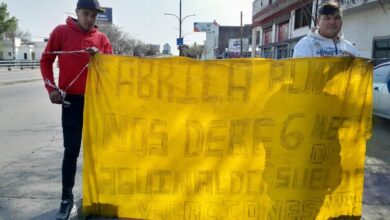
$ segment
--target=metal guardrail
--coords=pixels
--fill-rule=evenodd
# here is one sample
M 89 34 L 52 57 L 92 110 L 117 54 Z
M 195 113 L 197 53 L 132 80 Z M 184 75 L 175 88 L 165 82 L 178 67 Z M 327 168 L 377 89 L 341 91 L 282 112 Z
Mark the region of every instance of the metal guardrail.
M 22 70 L 25 68 L 29 68 L 33 69 L 40 66 L 40 64 L 39 60 L 0 60 L 0 67 L 6 67 L 10 72 L 12 69 L 13 68 L 19 68 Z

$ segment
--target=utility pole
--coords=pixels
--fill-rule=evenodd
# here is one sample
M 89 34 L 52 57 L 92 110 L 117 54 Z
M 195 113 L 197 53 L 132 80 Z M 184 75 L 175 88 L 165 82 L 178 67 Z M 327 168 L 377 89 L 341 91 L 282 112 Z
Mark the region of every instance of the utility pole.
M 240 57 L 243 57 L 243 14 L 241 10 L 241 14 L 240 18 L 241 16 L 240 27 L 241 27 L 240 34 Z
M 179 7 L 179 16 L 176 15 L 171 13 L 164 13 L 164 15 L 168 15 L 173 16 L 177 18 L 179 22 L 179 39 L 183 38 L 182 37 L 182 24 L 185 19 L 192 16 L 195 16 L 195 14 L 193 14 L 185 16 L 182 19 L 182 0 L 180 0 Z M 182 45 L 178 45 L 179 47 L 179 56 L 182 56 Z
M 182 1 L 180 0 L 180 3 L 179 8 L 180 6 L 179 13 L 179 37 L 181 40 L 182 36 Z M 179 56 L 182 56 L 182 45 L 179 45 Z

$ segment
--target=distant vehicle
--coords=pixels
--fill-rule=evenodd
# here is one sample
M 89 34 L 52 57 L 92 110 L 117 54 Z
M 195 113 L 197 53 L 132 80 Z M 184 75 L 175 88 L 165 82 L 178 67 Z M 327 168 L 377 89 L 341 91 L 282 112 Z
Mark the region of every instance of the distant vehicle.
M 382 117 L 389 119 L 390 119 L 390 62 L 386 62 L 381 64 L 374 67 L 374 71 L 373 80 L 374 80 L 373 87 L 373 114 Z

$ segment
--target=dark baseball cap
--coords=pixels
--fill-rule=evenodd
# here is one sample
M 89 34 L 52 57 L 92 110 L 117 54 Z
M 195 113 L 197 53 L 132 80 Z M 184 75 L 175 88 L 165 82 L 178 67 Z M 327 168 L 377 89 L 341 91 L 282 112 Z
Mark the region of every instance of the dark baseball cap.
M 98 0 L 78 0 L 77 5 L 77 9 L 89 9 L 97 11 L 99 13 L 104 13 L 104 9 L 100 7 L 100 2 L 99 4 Z
M 331 1 L 327 1 L 329 2 L 326 2 L 319 7 L 318 12 L 319 15 L 332 15 L 337 13 L 341 14 L 343 12 L 338 4 L 338 3 Z

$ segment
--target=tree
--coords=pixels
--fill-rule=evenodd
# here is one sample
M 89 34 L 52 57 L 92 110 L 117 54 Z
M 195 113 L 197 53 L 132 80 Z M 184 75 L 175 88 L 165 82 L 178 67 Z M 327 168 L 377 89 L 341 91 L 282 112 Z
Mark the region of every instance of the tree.
M 182 48 L 183 55 L 189 57 L 193 58 L 198 59 L 200 58 L 204 50 L 204 46 L 202 45 L 198 45 L 195 43 L 190 47 L 187 45 L 183 45 Z
M 160 51 L 158 51 L 158 47 L 155 46 L 151 44 L 147 44 L 146 47 L 146 54 L 144 55 L 149 56 L 153 56 L 159 54 Z
M 17 25 L 18 21 L 14 16 L 10 17 L 10 15 L 7 9 L 7 4 L 5 3 L 1 3 L 0 6 L 0 35 L 6 32 L 15 32 L 17 29 Z
M 136 43 L 134 50 L 134 54 L 132 55 L 137 56 L 145 56 L 147 49 L 145 44 L 141 41 L 137 40 Z
M 99 27 L 102 32 L 106 34 L 110 41 L 112 45 L 114 53 L 116 54 L 125 55 L 133 55 L 135 47 L 136 47 L 136 40 L 128 36 L 128 34 L 121 31 L 119 27 L 115 25 L 103 25 Z
M 23 43 L 27 43 L 31 42 L 31 33 L 28 31 L 24 31 L 20 29 L 17 29 L 15 32 L 15 37 L 20 38 Z
M 151 56 L 156 54 L 159 52 L 156 48 L 149 44 L 145 44 L 145 43 L 141 41 L 131 37 L 126 33 L 120 30 L 120 27 L 113 25 L 100 25 L 99 30 L 106 34 L 112 44 L 113 50 L 115 54 L 123 55 L 146 56 Z

